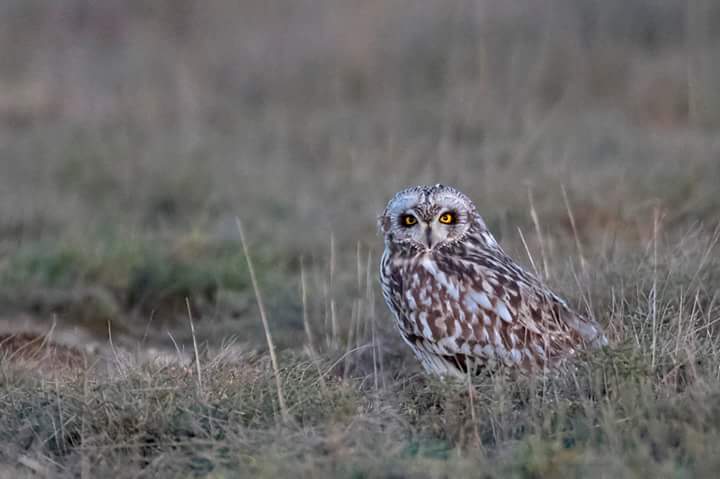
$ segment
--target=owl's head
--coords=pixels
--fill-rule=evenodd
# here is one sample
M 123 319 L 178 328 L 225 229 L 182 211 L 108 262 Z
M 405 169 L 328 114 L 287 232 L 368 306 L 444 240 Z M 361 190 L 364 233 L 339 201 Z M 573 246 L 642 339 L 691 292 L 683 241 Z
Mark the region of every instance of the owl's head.
M 451 187 L 438 184 L 433 186 L 417 186 L 406 189 L 398 193 L 391 199 L 379 220 L 379 226 L 387 242 L 423 251 L 436 249 L 441 246 L 462 240 L 473 228 L 484 230 L 484 224 L 471 200 L 461 192 Z

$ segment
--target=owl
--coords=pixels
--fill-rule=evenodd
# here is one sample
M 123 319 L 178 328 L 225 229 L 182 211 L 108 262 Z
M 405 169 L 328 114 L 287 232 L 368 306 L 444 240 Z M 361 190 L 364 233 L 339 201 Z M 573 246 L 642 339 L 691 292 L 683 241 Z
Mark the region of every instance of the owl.
M 384 237 L 385 247 L 381 262 L 380 277 L 384 299 L 393 314 L 403 339 L 411 348 L 428 373 L 444 376 L 462 377 L 493 365 L 506 365 L 530 372 L 557 365 L 583 347 L 599 347 L 607 344 L 607 339 L 597 323 L 572 311 L 565 301 L 548 289 L 537 277 L 526 271 L 508 256 L 490 233 L 472 201 L 460 191 L 448 186 L 414 186 L 399 192 L 391 199 L 379 220 L 379 227 Z

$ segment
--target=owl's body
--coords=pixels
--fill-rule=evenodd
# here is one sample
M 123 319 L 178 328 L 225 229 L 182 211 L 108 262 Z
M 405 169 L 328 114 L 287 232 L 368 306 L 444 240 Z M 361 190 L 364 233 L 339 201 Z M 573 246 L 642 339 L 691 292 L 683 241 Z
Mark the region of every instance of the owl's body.
M 556 364 L 584 346 L 601 346 L 608 343 L 598 324 L 571 311 L 565 302 L 548 289 L 534 276 L 517 265 L 498 245 L 470 200 L 460 192 L 446 185 L 414 187 L 400 192 L 391 200 L 382 217 L 380 226 L 385 236 L 385 250 L 382 258 L 380 275 L 384 298 L 395 317 L 402 336 L 429 373 L 462 377 L 492 363 L 535 370 Z

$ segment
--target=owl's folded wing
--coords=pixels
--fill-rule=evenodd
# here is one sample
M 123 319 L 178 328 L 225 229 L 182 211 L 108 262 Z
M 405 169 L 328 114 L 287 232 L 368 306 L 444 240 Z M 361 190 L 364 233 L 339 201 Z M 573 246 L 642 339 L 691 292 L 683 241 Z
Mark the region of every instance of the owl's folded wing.
M 465 362 L 469 358 L 481 360 L 496 360 L 503 363 L 528 367 L 543 366 L 548 362 L 574 353 L 576 348 L 586 344 L 599 345 L 607 343 L 598 325 L 571 311 L 562 300 L 527 273 L 517 267 L 502 268 L 495 264 L 485 268 L 483 263 L 458 261 L 448 265 L 425 265 L 417 270 L 403 286 L 394 300 L 402 312 L 406 340 L 411 341 L 435 354 L 456 358 L 456 362 Z

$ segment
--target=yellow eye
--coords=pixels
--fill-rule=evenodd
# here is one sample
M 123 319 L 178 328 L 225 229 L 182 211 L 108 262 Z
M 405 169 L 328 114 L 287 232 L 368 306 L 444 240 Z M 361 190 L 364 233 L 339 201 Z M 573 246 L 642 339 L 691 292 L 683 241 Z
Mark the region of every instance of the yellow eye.
M 417 223 L 417 219 L 412 215 L 407 214 L 409 215 L 403 215 L 402 220 L 402 224 L 405 226 L 412 226 L 416 224 Z
M 439 217 L 439 219 L 440 223 L 447 224 L 453 224 L 455 221 L 455 216 L 451 213 L 445 213 Z

